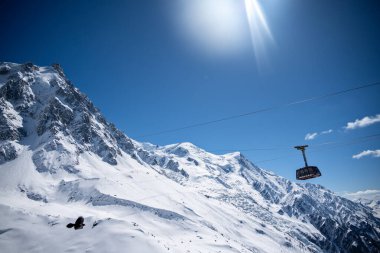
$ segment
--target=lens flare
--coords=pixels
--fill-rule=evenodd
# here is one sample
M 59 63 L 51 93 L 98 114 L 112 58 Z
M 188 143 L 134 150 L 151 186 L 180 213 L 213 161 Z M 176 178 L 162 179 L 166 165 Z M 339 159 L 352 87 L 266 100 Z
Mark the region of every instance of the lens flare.
M 265 16 L 259 3 L 257 0 L 245 0 L 245 5 L 246 13 L 250 30 L 251 40 L 258 68 L 263 68 L 265 64 L 267 64 L 268 57 L 267 53 L 270 46 L 273 45 L 274 41 L 271 31 L 267 22 Z

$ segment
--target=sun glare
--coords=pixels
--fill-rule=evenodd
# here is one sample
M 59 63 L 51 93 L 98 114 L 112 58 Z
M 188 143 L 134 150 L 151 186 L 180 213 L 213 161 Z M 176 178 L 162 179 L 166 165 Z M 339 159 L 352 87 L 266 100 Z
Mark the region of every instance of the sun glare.
M 228 55 L 242 50 L 244 43 L 244 28 L 246 20 L 242 3 L 244 3 L 234 0 L 194 0 L 190 1 L 183 1 L 182 7 L 178 19 L 180 25 L 179 30 L 187 38 L 187 42 L 193 46 L 194 46 L 204 54 L 216 56 Z
M 184 37 L 189 48 L 201 53 L 203 55 L 210 55 L 213 57 L 233 55 L 241 53 L 247 53 L 251 43 L 253 49 L 258 68 L 262 68 L 267 60 L 267 54 L 268 48 L 274 41 L 270 29 L 258 0 L 195 0 L 187 1 L 180 2 L 181 7 L 177 13 L 179 18 L 176 20 L 179 25 L 179 31 Z
M 274 40 L 271 31 L 267 22 L 265 16 L 259 3 L 257 0 L 245 0 L 245 5 L 246 13 L 250 30 L 251 40 L 256 60 L 258 67 L 261 69 L 267 60 L 267 51 L 269 46 L 274 43 Z

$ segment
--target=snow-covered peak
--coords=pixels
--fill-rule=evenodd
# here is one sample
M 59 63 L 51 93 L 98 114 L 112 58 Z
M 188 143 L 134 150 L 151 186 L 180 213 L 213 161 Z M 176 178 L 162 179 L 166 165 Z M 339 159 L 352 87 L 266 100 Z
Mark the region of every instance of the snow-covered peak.
M 346 192 L 342 194 L 342 196 L 353 201 L 360 203 L 371 208 L 374 212 L 377 217 L 380 218 L 380 190 L 363 190 L 365 191 L 351 192 L 353 193 Z
M 32 64 L 18 64 L 4 63 L 0 65 L 0 69 L 7 69 L 3 72 L 0 93 L 3 98 L 12 105 L 7 109 L 3 105 L 3 110 L 14 110 L 13 117 L 23 117 L 22 127 L 18 126 L 17 130 L 25 133 L 26 135 L 23 141 L 39 151 L 34 155 L 34 163 L 41 171 L 50 171 L 51 166 L 46 165 L 46 157 L 57 153 L 67 153 L 69 158 L 66 165 L 62 164 L 61 168 L 71 172 L 77 171 L 73 168 L 77 161 L 78 154 L 87 151 L 93 152 L 101 157 L 105 161 L 111 164 L 117 164 L 117 156 L 122 156 L 122 153 L 130 153 L 133 146 L 132 141 L 112 124 L 107 122 L 98 109 L 93 105 L 89 99 L 76 88 L 71 83 L 65 76 L 60 66 L 56 64 L 49 67 L 38 67 Z
M 183 142 L 181 143 L 172 144 L 161 147 L 161 149 L 162 151 L 170 154 L 171 153 L 180 156 L 187 156 L 190 154 L 209 155 L 211 154 L 193 144 L 189 142 Z

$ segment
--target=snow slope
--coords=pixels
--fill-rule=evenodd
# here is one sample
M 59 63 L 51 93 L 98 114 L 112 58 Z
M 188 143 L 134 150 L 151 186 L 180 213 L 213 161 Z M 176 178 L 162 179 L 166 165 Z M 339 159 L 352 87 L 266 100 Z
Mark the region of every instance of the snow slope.
M 360 203 L 373 209 L 374 213 L 376 217 L 380 218 L 380 190 L 364 190 L 366 191 L 361 191 L 349 193 L 347 192 L 343 193 L 342 196 L 353 201 Z
M 67 79 L 59 65 L 40 67 L 30 64 L 0 63 L 0 248 L 5 252 L 221 252 L 380 252 L 380 220 L 374 216 L 372 209 L 339 196 L 319 185 L 307 184 L 297 184 L 257 167 L 238 152 L 222 155 L 214 155 L 190 143 L 180 143 L 162 147 L 130 139 L 104 118 L 96 107 Z M 84 217 L 86 226 L 83 230 L 66 229 L 66 224 L 74 221 L 80 215 Z

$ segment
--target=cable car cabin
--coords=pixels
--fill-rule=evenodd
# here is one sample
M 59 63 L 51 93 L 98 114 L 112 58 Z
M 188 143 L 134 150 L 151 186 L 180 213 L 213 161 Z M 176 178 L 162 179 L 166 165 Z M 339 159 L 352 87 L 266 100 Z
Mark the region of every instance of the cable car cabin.
M 298 146 L 294 147 L 298 150 L 301 150 L 305 164 L 305 167 L 301 168 L 296 170 L 296 179 L 299 180 L 305 180 L 313 178 L 320 177 L 321 175 L 321 173 L 317 166 L 309 166 L 306 159 L 305 150 L 308 145 L 303 145 L 305 146 Z
M 321 172 L 319 171 L 318 167 L 314 166 L 309 166 L 301 168 L 297 170 L 296 171 L 296 179 L 299 180 L 305 180 L 313 178 L 320 177 L 321 176 Z

